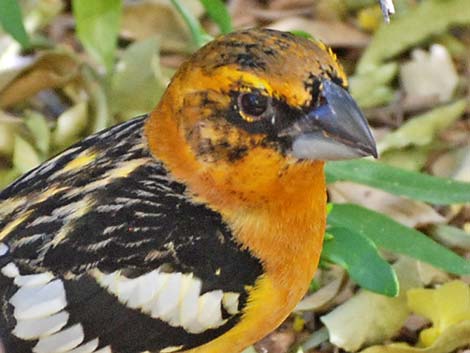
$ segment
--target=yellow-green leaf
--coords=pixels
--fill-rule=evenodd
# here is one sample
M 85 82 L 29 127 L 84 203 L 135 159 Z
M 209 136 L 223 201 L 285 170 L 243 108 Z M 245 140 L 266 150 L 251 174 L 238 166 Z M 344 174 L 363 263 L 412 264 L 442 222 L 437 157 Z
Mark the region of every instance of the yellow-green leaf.
M 385 60 L 393 57 L 408 49 L 408 48 L 421 42 L 430 36 L 444 32 L 450 25 L 465 24 L 470 23 L 470 13 L 468 0 L 428 0 L 426 1 L 421 1 L 417 7 L 411 10 L 402 16 L 394 18 L 389 25 L 382 25 L 376 33 L 372 41 L 363 55 L 358 65 L 358 73 L 365 73 L 372 70 Z
M 32 169 L 41 163 L 41 159 L 38 153 L 31 144 L 21 137 L 21 136 L 17 135 L 15 137 L 13 157 L 13 165 L 19 172 L 24 173 Z
M 409 146 L 422 146 L 427 145 L 432 142 L 437 134 L 449 126 L 455 121 L 462 116 L 465 111 L 467 104 L 466 98 L 461 100 L 436 108 L 428 112 L 410 119 L 395 131 L 385 136 L 377 145 L 378 149 L 380 153 L 392 149 L 401 148 Z
M 428 318 L 432 321 L 433 326 L 420 332 L 420 345 L 426 347 L 431 346 L 444 331 L 453 325 L 465 321 L 470 321 L 470 286 L 462 281 L 457 280 L 445 284 L 436 289 L 411 289 L 407 292 L 408 304 L 412 311 Z
M 88 119 L 88 113 L 87 102 L 81 102 L 66 111 L 60 115 L 57 121 L 57 125 L 53 133 L 53 141 L 55 146 L 62 148 L 67 146 L 76 141 L 87 125 Z
M 131 45 L 123 52 L 122 57 L 117 66 L 111 82 L 110 105 L 113 113 L 119 117 L 119 121 L 134 117 L 138 115 L 150 112 L 158 102 L 160 97 L 163 93 L 166 86 L 166 82 L 160 70 L 160 66 L 158 58 L 158 52 L 159 44 L 155 36 L 144 40 L 136 42 Z
M 36 146 L 45 158 L 49 152 L 51 136 L 50 129 L 44 116 L 36 112 L 31 111 L 27 113 L 27 116 L 25 122 L 30 131 L 33 136 Z

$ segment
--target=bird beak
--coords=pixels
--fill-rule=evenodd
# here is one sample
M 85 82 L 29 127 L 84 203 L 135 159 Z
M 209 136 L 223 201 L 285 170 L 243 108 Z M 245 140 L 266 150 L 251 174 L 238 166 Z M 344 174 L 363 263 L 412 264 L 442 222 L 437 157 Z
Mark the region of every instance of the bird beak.
M 378 157 L 375 141 L 367 122 L 356 103 L 348 92 L 340 86 L 329 80 L 323 80 L 322 85 L 325 104 L 307 113 L 293 124 L 282 132 L 283 136 L 289 135 L 292 139 L 292 155 L 299 159 L 322 160 L 333 160 L 350 159 L 368 156 Z

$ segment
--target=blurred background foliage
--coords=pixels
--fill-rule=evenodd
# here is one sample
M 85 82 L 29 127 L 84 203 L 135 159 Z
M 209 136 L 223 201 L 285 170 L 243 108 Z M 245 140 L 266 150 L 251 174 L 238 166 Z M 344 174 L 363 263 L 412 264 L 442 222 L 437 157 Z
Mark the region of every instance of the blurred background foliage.
M 381 156 L 379 162 L 367 160 L 329 163 L 326 169 L 330 202 L 327 233 L 320 269 L 312 282 L 311 289 L 294 314 L 281 328 L 246 352 L 346 352 L 389 353 L 416 352 L 445 353 L 470 349 L 470 0 L 394 0 L 396 12 L 389 25 L 384 24 L 380 7 L 374 0 L 129 0 L 0 0 L 0 183 L 2 187 L 48 158 L 89 134 L 151 110 L 155 106 L 176 69 L 192 52 L 218 34 L 247 27 L 262 26 L 314 37 L 333 47 L 350 76 L 350 89 L 372 125 Z

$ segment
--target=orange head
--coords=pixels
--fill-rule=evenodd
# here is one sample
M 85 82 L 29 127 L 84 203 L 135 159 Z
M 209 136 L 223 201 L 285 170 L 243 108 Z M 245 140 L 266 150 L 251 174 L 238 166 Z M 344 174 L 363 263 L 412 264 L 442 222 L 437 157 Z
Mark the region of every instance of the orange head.
M 185 182 L 195 194 L 216 207 L 260 206 L 260 204 L 275 204 L 274 196 L 282 202 L 299 196 L 299 190 L 308 190 L 313 183 L 323 183 L 322 160 L 358 157 L 376 153 L 373 139 L 366 122 L 353 100 L 346 91 L 347 79 L 334 54 L 322 43 L 281 32 L 264 29 L 251 29 L 219 37 L 195 53 L 176 73 L 160 103 L 152 114 L 147 125 L 147 134 L 152 152 L 167 164 L 175 177 Z

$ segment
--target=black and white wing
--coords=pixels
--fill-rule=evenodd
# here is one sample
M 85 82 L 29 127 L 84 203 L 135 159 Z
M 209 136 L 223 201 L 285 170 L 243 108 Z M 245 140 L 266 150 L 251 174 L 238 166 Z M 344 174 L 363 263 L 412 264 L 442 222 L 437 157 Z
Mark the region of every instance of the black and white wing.
M 144 116 L 115 127 L 88 138 L 19 179 L 0 194 L 0 339 L 7 353 L 99 353 L 176 352 L 203 344 L 224 333 L 236 324 L 246 303 L 248 290 L 262 273 L 261 263 L 247 251 L 240 249 L 220 216 L 203 205 L 193 203 L 183 184 L 174 181 L 164 167 L 149 154 L 143 132 Z

